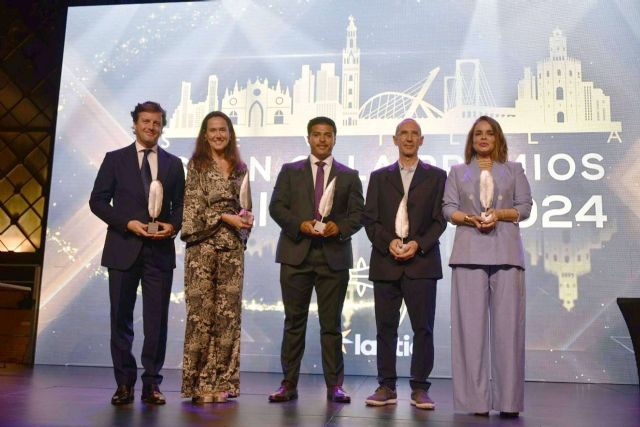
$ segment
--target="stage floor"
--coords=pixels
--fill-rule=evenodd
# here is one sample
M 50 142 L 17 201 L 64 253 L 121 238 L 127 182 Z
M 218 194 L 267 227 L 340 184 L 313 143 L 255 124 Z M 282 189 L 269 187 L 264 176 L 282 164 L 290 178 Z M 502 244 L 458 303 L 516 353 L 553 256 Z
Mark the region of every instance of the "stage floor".
M 398 388 L 398 404 L 380 408 L 365 407 L 364 400 L 377 386 L 375 377 L 346 376 L 344 387 L 352 396 L 352 404 L 337 404 L 326 401 L 324 381 L 320 375 L 301 375 L 298 400 L 282 404 L 269 403 L 266 396 L 279 386 L 281 376 L 277 374 L 243 372 L 241 379 L 241 396 L 225 404 L 193 405 L 190 400 L 180 398 L 179 389 L 181 371 L 175 370 L 164 370 L 165 379 L 161 388 L 167 399 L 167 404 L 159 407 L 149 406 L 140 401 L 140 384 L 136 389 L 136 402 L 120 408 L 110 405 L 110 398 L 115 389 L 111 368 L 71 367 L 38 365 L 34 369 L 0 368 L 0 426 L 7 426 L 190 426 L 240 426 L 244 427 L 297 426 L 432 426 L 437 427 L 454 426 L 635 427 L 640 426 L 640 387 L 633 385 L 583 384 L 527 382 L 525 392 L 525 410 L 518 419 L 502 419 L 496 414 L 486 417 L 454 413 L 452 407 L 451 380 L 434 378 L 430 394 L 437 404 L 435 411 L 424 411 L 410 407 L 408 379 L 401 379 Z

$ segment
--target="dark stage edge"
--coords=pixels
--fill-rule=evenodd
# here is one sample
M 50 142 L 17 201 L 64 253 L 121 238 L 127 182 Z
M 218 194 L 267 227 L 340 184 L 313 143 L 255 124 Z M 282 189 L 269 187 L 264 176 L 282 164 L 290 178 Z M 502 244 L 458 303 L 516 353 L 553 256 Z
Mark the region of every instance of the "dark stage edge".
M 260 427 L 279 426 L 451 426 L 622 427 L 640 426 L 640 388 L 634 385 L 587 384 L 526 382 L 525 410 L 518 419 L 502 419 L 493 412 L 490 417 L 481 417 L 453 412 L 450 379 L 434 379 L 430 394 L 437 406 L 433 412 L 413 408 L 408 401 L 410 392 L 407 379 L 402 379 L 398 387 L 398 404 L 380 408 L 365 407 L 364 400 L 377 386 L 375 377 L 349 376 L 345 378 L 345 388 L 352 396 L 352 404 L 338 404 L 327 402 L 323 377 L 318 375 L 301 375 L 298 400 L 282 404 L 269 403 L 266 396 L 279 385 L 281 376 L 277 374 L 243 372 L 241 379 L 241 397 L 226 404 L 193 405 L 190 400 L 180 398 L 179 389 L 181 371 L 165 369 L 162 390 L 167 398 L 167 405 L 159 407 L 149 406 L 140 401 L 140 385 L 136 389 L 136 402 L 120 408 L 110 405 L 110 398 L 115 388 L 111 368 L 50 366 L 39 365 L 32 369 L 0 368 L 0 426 L 254 426 Z

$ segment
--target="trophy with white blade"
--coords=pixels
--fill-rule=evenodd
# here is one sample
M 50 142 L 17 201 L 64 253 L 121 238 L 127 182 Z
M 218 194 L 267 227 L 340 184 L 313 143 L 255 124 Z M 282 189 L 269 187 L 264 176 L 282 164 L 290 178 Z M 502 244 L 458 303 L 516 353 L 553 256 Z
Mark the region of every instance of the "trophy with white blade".
M 481 222 L 488 222 L 490 216 L 485 212 L 491 207 L 493 199 L 494 191 L 494 183 L 492 175 L 488 170 L 482 170 L 480 174 L 480 202 L 484 210 L 481 214 Z
M 150 185 L 149 193 L 148 206 L 148 211 L 150 216 L 152 220 L 147 227 L 147 233 L 152 234 L 158 233 L 159 229 L 159 224 L 154 220 L 159 216 L 162 209 L 163 197 L 163 188 L 161 182 L 158 180 L 153 180 Z
M 243 180 L 240 187 L 239 196 L 239 202 L 241 210 L 238 214 L 239 216 L 243 217 L 251 215 L 250 212 L 252 208 L 251 190 L 249 180 L 249 175 L 248 170 L 244 176 Z
M 399 247 L 400 251 L 404 249 L 404 239 L 408 238 L 409 230 L 409 221 L 407 203 L 407 198 L 406 196 L 402 198 L 400 203 L 396 214 L 395 223 L 395 232 L 397 236 L 401 239 L 401 244 Z
M 335 190 L 335 184 L 336 178 L 334 177 L 324 191 L 320 200 L 318 208 L 318 211 L 321 217 L 321 221 L 316 221 L 314 225 L 314 230 L 320 233 L 324 232 L 326 225 L 323 221 L 330 213 L 332 208 Z

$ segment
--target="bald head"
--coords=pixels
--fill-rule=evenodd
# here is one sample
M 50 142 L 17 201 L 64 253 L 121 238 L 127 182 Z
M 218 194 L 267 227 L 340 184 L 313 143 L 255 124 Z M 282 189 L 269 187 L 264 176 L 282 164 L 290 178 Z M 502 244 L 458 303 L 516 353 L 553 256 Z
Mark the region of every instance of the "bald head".
M 393 137 L 394 144 L 398 147 L 399 153 L 399 160 L 403 163 L 412 163 L 418 159 L 418 151 L 423 142 L 423 138 L 420 127 L 414 119 L 404 119 L 397 126 L 395 135 Z
M 422 134 L 421 129 L 419 125 L 416 120 L 409 118 L 407 118 L 403 120 L 397 125 L 395 132 L 396 137 L 397 136 L 399 132 L 401 127 L 405 124 L 411 123 L 417 126 L 419 133 L 420 131 L 420 135 Z

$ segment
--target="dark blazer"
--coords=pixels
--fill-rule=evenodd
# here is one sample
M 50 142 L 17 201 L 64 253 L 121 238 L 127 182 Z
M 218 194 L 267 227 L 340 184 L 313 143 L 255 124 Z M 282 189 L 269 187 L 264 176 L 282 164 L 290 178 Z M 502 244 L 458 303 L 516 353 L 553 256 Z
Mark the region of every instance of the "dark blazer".
M 149 222 L 148 205 L 142 182 L 135 143 L 126 147 L 107 153 L 99 169 L 89 201 L 91 211 L 108 225 L 107 233 L 101 262 L 103 266 L 124 271 L 133 265 L 141 249 L 144 239 L 128 231 L 127 224 L 130 220 L 138 220 L 144 223 Z M 184 170 L 180 159 L 158 147 L 158 170 L 157 179 L 163 184 L 163 206 L 158 221 L 171 223 L 177 232 L 181 227 L 183 208 L 184 180 Z M 150 240 L 156 267 L 166 270 L 175 268 L 175 247 L 173 238 L 159 240 Z
M 369 183 L 363 220 L 366 232 L 372 244 L 372 250 L 368 277 L 372 281 L 387 281 L 398 280 L 404 274 L 413 279 L 425 278 L 436 279 L 442 278 L 442 270 L 439 246 L 439 238 L 446 228 L 446 222 L 441 212 L 443 195 L 447 175 L 443 170 L 419 161 L 410 185 L 407 203 L 409 219 L 409 233 L 407 241 L 416 240 L 420 249 L 412 259 L 402 262 L 395 261 L 389 254 L 388 248 L 391 241 L 397 238 L 395 231 L 395 220 L 398 207 L 404 195 L 404 191 L 398 162 L 372 172 Z
M 282 229 L 276 251 L 276 262 L 297 266 L 303 262 L 310 248 L 312 239 L 300 232 L 300 223 L 314 218 L 314 185 L 310 159 L 303 160 L 283 165 L 276 182 L 269 207 L 270 215 Z M 329 220 L 335 222 L 339 228 L 340 236 L 322 239 L 322 245 L 329 267 L 333 270 L 342 270 L 351 268 L 353 264 L 351 236 L 361 228 L 361 219 L 364 203 L 361 183 L 358 172 L 341 164 L 334 159 L 327 183 L 336 177 L 335 195 L 331 212 L 324 222 Z

